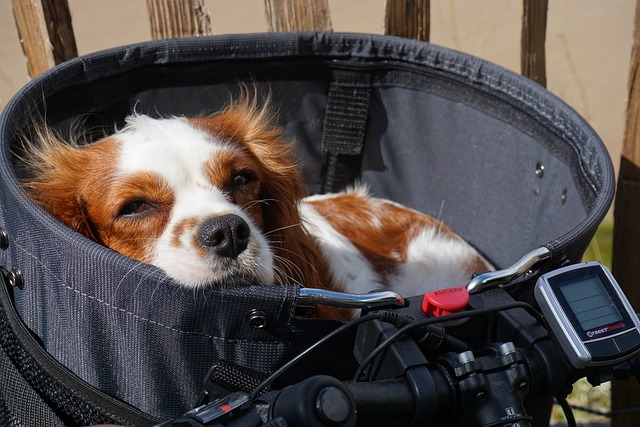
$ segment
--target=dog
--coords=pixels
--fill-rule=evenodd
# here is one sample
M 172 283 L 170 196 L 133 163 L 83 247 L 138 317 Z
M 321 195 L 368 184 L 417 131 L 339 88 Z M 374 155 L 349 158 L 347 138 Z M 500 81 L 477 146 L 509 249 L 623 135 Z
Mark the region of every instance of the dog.
M 155 265 L 180 284 L 189 288 L 250 284 L 293 284 L 350 293 L 365 293 L 373 289 L 390 289 L 407 296 L 466 283 L 474 272 L 487 270 L 489 266 L 482 256 L 460 237 L 436 219 L 388 200 L 371 197 L 363 186 L 354 187 L 339 193 L 307 196 L 298 168 L 292 159 L 292 146 L 277 127 L 268 107 L 259 107 L 254 100 L 244 98 L 231 102 L 224 110 L 207 117 L 177 117 L 158 119 L 138 114 L 128 116 L 125 127 L 89 145 L 63 141 L 44 127 L 39 133 L 38 143 L 29 145 L 27 160 L 30 178 L 23 180 L 23 187 L 34 201 L 67 226 L 94 241 L 140 262 Z M 321 314 L 330 317 L 337 315 L 328 308 Z

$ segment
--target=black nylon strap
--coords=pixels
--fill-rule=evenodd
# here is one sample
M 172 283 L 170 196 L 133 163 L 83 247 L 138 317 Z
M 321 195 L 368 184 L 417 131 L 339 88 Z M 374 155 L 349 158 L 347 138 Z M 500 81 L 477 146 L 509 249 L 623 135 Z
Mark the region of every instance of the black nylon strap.
M 334 74 L 334 81 L 330 84 L 325 119 L 322 144 L 325 155 L 325 161 L 323 173 L 323 178 L 322 193 L 339 191 L 356 180 L 360 173 L 364 141 L 367 125 L 371 92 L 371 76 L 363 72 L 336 70 Z
M 267 375 L 267 373 L 258 371 L 224 360 L 220 360 L 208 372 L 203 382 L 203 390 L 195 406 L 199 406 L 210 402 L 216 398 L 227 395 L 233 392 L 240 391 L 247 393 L 251 393 L 262 381 Z

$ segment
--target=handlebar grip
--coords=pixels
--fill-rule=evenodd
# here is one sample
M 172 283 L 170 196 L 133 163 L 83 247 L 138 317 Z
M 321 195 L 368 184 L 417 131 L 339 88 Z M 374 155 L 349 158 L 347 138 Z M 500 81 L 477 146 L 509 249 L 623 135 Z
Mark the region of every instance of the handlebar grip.
M 281 417 L 286 420 L 289 425 L 315 427 L 333 426 L 338 427 L 354 427 L 356 422 L 356 404 L 353 396 L 347 387 L 340 381 L 333 377 L 322 375 L 317 375 L 285 389 L 280 392 L 272 405 L 271 412 L 271 419 Z
M 373 382 L 350 382 L 346 383 L 347 388 L 350 390 L 357 404 L 358 422 L 377 421 L 388 419 L 390 413 L 394 414 L 395 420 L 399 423 L 407 423 L 411 421 L 414 415 L 416 406 L 415 400 L 412 389 L 406 379 L 400 378 L 396 379 L 384 380 Z
M 366 382 L 352 382 L 346 383 L 356 402 L 358 414 L 358 422 L 366 424 L 370 422 L 377 423 L 384 422 L 397 424 L 426 425 L 438 424 L 438 420 L 445 420 L 451 418 L 452 414 L 453 391 L 451 384 L 439 368 L 428 368 L 424 366 L 414 366 L 406 370 L 403 377 Z

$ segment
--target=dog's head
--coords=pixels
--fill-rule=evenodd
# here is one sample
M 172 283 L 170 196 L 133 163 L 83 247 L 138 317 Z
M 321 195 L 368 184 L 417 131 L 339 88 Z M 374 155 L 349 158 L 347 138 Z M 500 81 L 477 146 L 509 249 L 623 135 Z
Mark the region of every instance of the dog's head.
M 124 129 L 95 143 L 85 146 L 63 143 L 46 131 L 41 132 L 41 141 L 30 152 L 31 178 L 23 184 L 34 200 L 67 225 L 95 241 L 142 262 L 156 265 L 182 284 L 193 287 L 211 284 L 246 283 L 270 283 L 288 280 L 278 276 L 278 262 L 299 229 L 298 203 L 305 191 L 297 169 L 291 158 L 290 145 L 282 139 L 280 130 L 271 125 L 267 110 L 258 108 L 251 101 L 241 101 L 210 117 L 155 119 L 139 115 L 130 116 Z

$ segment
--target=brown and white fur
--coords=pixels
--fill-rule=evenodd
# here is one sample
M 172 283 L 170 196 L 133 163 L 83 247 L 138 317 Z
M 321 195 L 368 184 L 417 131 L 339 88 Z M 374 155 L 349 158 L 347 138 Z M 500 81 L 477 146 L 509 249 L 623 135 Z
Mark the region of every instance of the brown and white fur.
M 61 141 L 49 131 L 42 131 L 40 141 L 29 148 L 30 179 L 24 181 L 24 187 L 35 201 L 72 229 L 101 244 L 139 261 L 157 266 L 178 282 L 187 287 L 252 283 L 273 284 L 299 283 L 305 286 L 355 293 L 383 288 L 392 289 L 406 296 L 465 283 L 473 272 L 487 269 L 487 265 L 474 249 L 440 222 L 416 211 L 389 201 L 370 197 L 362 187 L 339 193 L 307 197 L 298 169 L 291 159 L 291 146 L 271 123 L 268 110 L 257 108 L 254 102 L 245 100 L 231 104 L 227 109 L 209 117 L 155 119 L 142 115 L 131 115 L 123 129 L 92 144 L 84 146 Z

